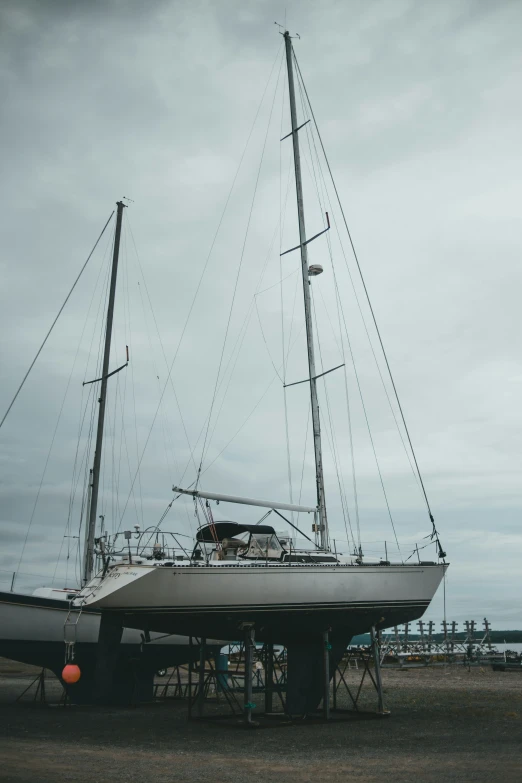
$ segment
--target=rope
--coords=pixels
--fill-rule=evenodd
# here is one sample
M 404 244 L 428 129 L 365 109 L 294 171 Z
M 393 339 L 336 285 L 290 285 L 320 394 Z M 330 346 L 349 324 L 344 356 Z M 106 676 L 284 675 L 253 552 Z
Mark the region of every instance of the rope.
M 80 271 L 49 329 L 42 343 L 21 382 L 0 423 L 0 428 L 2 427 L 22 388 L 47 341 L 54 327 L 74 290 L 81 276 L 94 252 L 108 225 L 114 213 L 113 210 L 87 258 Z
M 445 554 L 442 549 L 434 519 L 412 442 L 391 369 L 369 295 L 351 234 L 326 152 L 314 113 L 297 60 L 294 53 L 294 61 L 301 80 L 311 114 L 335 193 L 348 236 L 354 257 L 379 341 L 401 417 L 413 457 L 432 526 L 432 535 L 437 543 L 439 557 L 444 558 Z

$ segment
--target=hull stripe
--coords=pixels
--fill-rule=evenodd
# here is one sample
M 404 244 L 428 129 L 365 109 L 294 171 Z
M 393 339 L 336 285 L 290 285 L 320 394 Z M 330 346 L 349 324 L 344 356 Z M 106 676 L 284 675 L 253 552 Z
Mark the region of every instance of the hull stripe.
M 195 614 L 204 613 L 223 612 L 227 613 L 256 611 L 261 612 L 265 611 L 272 612 L 342 610 L 354 610 L 361 609 L 366 610 L 415 607 L 427 607 L 431 601 L 427 599 L 414 601 L 410 600 L 393 601 L 343 602 L 303 604 L 275 604 L 220 606 L 180 606 L 162 607 L 154 606 L 118 607 L 117 610 L 125 613 L 148 612 L 152 614 L 184 614 L 191 613 Z M 110 607 L 105 608 L 110 611 Z

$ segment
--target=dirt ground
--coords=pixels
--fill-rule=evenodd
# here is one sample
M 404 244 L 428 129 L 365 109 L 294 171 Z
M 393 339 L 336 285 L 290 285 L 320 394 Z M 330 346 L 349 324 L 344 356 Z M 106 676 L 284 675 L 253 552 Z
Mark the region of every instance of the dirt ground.
M 447 781 L 522 783 L 522 673 L 496 673 L 487 668 L 449 667 L 383 671 L 388 718 L 376 717 L 371 711 L 334 720 L 329 724 L 313 722 L 286 724 L 265 721 L 259 729 L 246 730 L 235 720 L 187 721 L 187 705 L 182 701 L 169 700 L 136 708 L 63 707 L 58 704 L 61 689 L 48 677 L 48 705 L 32 701 L 32 692 L 15 704 L 15 699 L 32 680 L 28 669 L 16 664 L 0 668 L 0 781 L 48 783 L 99 781 L 195 781 L 221 783 L 284 781 L 307 783 L 355 780 L 363 782 L 431 783 Z M 364 685 L 361 705 L 366 711 L 375 709 L 375 693 Z M 339 705 L 349 707 L 349 696 L 339 697 Z M 357 673 L 349 674 L 350 687 L 356 686 Z M 211 703 L 204 708 L 212 715 L 217 710 Z

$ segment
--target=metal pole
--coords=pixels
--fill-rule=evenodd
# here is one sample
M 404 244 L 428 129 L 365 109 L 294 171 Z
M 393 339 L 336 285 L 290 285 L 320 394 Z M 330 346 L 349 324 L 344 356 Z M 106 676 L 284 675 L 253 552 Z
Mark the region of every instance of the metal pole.
M 94 543 L 101 464 L 107 385 L 107 377 L 109 370 L 112 331 L 120 242 L 123 210 L 125 206 L 120 200 L 117 204 L 117 218 L 115 235 L 109 298 L 106 323 L 105 342 L 99 402 L 99 409 L 93 471 L 92 492 L 84 559 L 83 580 L 85 585 L 92 578 L 94 551 Z
M 372 649 L 374 658 L 375 678 L 377 684 L 378 704 L 378 713 L 383 714 L 385 713 L 384 706 L 381 674 L 380 657 L 380 651 L 375 626 L 371 626 L 371 635 Z
M 334 670 L 332 679 L 333 685 L 333 693 L 332 706 L 335 712 L 336 709 L 337 711 L 337 666 Z
M 329 642 L 329 630 L 323 632 L 323 672 L 324 676 L 323 689 L 323 716 L 325 720 L 330 720 L 330 652 L 331 646 Z
M 87 499 L 84 538 L 84 545 L 83 554 L 84 552 L 83 572 L 82 577 L 85 585 L 89 581 L 92 575 L 92 566 L 93 558 L 91 558 L 91 570 L 87 579 L 87 553 L 89 549 L 90 531 L 90 527 L 89 523 L 92 500 L 93 474 L 93 469 L 90 469 L 89 474 L 89 480 L 87 490 Z
M 244 675 L 244 720 L 247 725 L 254 725 L 252 718 L 252 711 L 255 705 L 253 703 L 252 674 L 254 639 L 254 629 L 251 627 L 245 630 L 244 640 L 245 648 Z
M 323 549 L 329 551 L 329 541 L 324 486 L 321 441 L 320 421 L 315 364 L 309 278 L 303 196 L 296 106 L 292 58 L 293 52 L 290 34 L 286 30 L 284 34 L 286 53 L 293 147 L 301 258 L 308 357 L 308 362 L 310 377 L 310 390 L 316 472 L 317 500 L 319 515 L 320 544 Z
M 198 690 L 198 717 L 202 717 L 203 715 L 204 702 L 205 678 L 206 638 L 201 638 L 200 641 L 199 669 L 198 674 L 199 681 Z
M 188 717 L 190 721 L 192 714 L 192 672 L 193 642 L 193 638 L 191 635 L 189 638 L 189 653 L 188 676 Z
M 11 582 L 10 592 L 13 592 L 14 588 L 14 584 L 16 575 L 16 570 L 13 574 Z
M 270 713 L 273 711 L 273 682 L 274 670 L 273 663 L 274 647 L 273 643 L 267 643 L 265 646 L 265 712 Z

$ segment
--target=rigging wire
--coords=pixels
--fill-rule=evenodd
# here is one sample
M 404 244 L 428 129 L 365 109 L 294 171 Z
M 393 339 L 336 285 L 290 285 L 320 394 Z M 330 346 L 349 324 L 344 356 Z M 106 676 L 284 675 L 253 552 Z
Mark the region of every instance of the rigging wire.
M 129 219 L 127 221 L 129 230 L 134 247 L 137 263 L 144 286 L 146 295 L 154 323 L 159 342 L 167 370 L 168 370 L 168 362 L 152 302 L 141 262 L 132 230 Z M 191 453 L 193 450 L 191 446 L 186 425 L 182 413 L 181 408 L 172 377 L 170 373 L 167 382 L 170 381 L 170 383 L 182 425 L 187 444 Z M 145 310 L 141 290 L 140 283 L 138 282 L 144 315 L 145 321 Z M 196 467 L 195 459 L 193 460 L 195 469 Z
M 286 383 L 286 379 L 285 346 L 284 317 L 283 302 L 283 285 L 281 280 L 280 289 L 281 311 L 281 340 L 283 364 L 283 375 L 282 379 L 283 391 L 284 414 L 286 445 L 287 470 L 289 489 L 289 496 L 290 504 L 293 504 L 293 494 L 292 477 L 291 460 L 290 441 L 289 424 L 288 405 Z M 282 259 L 280 253 L 280 269 L 282 275 Z M 290 513 L 292 521 L 294 521 L 294 513 L 292 509 Z
M 81 435 L 90 397 L 94 391 L 94 387 L 90 386 L 88 391 L 88 395 L 85 407 L 83 405 L 83 399 L 80 409 L 80 417 L 74 463 L 73 466 L 73 474 L 71 482 L 71 490 L 70 494 L 67 518 L 63 535 L 56 561 L 52 579 L 53 585 L 60 561 L 65 538 L 68 538 L 67 572 L 68 574 L 68 563 L 70 555 L 70 550 L 69 541 L 71 534 L 72 513 L 75 495 L 76 467 L 77 469 Z M 81 472 L 82 459 L 79 470 L 79 476 Z M 83 396 L 83 387 L 82 389 L 82 398 Z
M 258 296 L 276 287 L 276 286 L 280 286 L 283 282 L 299 272 L 300 270 L 300 266 L 287 275 L 283 277 L 275 283 L 262 290 L 257 292 L 254 296 Z
M 286 446 L 287 470 L 290 504 L 293 504 L 293 490 L 289 423 L 286 381 L 285 344 L 284 315 L 283 280 L 283 264 L 282 251 L 284 224 L 281 217 L 282 205 L 282 147 L 280 141 L 279 150 L 279 189 L 280 215 L 279 260 L 280 294 L 281 332 L 281 341 L 283 365 L 283 376 L 282 380 L 283 388 L 284 415 Z M 281 110 L 280 133 L 280 138 L 283 137 L 284 100 L 285 96 L 286 79 L 284 77 L 283 84 Z M 290 511 L 292 522 L 294 522 L 294 511 Z M 285 217 L 286 215 L 286 198 L 285 200 Z M 287 188 L 287 197 L 289 180 L 288 177 Z
M 280 52 L 283 45 L 283 41 L 279 47 L 278 51 L 273 63 L 272 68 L 255 115 L 250 131 L 231 185 L 208 253 L 183 327 L 174 356 L 169 369 L 167 380 L 164 385 L 161 398 L 155 413 L 146 439 L 144 444 L 138 465 L 132 484 L 134 484 L 150 439 L 151 434 L 176 360 L 202 284 L 209 262 L 228 207 L 229 202 L 237 180 L 258 116 L 276 64 L 280 56 Z M 130 498 L 130 491 L 129 493 L 120 520 L 120 525 Z
M 388 511 L 389 516 L 397 547 L 400 555 L 400 549 L 384 483 L 371 431 L 369 422 L 355 365 L 355 361 L 350 343 L 349 342 L 350 352 L 359 387 L 359 391 L 367 425 L 368 432 L 374 455 L 383 493 Z M 355 493 L 356 487 L 355 464 L 353 450 L 353 440 L 351 437 L 352 432 L 348 393 L 346 387 L 347 403 L 347 408 L 349 420 L 349 429 L 351 441 L 352 465 L 352 473 L 354 485 L 354 497 L 356 505 L 356 516 L 359 544 L 360 548 L 360 528 L 357 496 Z M 315 184 L 317 197 L 321 210 L 324 211 L 325 205 L 322 200 L 316 173 L 310 140 L 310 135 L 307 127 L 307 135 L 309 151 L 312 165 L 312 174 Z M 344 312 L 340 299 L 335 272 L 335 267 L 330 238 L 327 236 L 327 244 L 330 260 L 334 274 L 334 283 L 336 294 L 338 310 L 340 305 L 343 314 L 344 321 Z M 332 331 L 335 341 L 336 339 L 335 331 L 331 321 L 328 309 L 323 298 L 323 303 Z M 298 81 L 302 105 L 303 113 L 306 117 L 306 113 L 303 95 L 303 85 Z M 341 332 L 342 355 L 345 360 L 344 347 L 344 343 Z M 316 150 L 318 169 L 321 173 L 321 168 L 319 158 Z M 327 401 L 327 407 L 329 412 L 328 394 L 326 384 L 325 389 Z M 348 332 L 346 327 L 346 332 L 348 343 L 349 341 Z M 322 293 L 319 287 L 319 291 L 322 299 Z M 332 438 L 334 438 L 333 429 L 332 431 Z
M 196 480 L 196 488 L 197 488 L 203 462 L 207 452 L 207 442 L 209 429 L 216 397 L 223 359 L 226 346 L 240 278 L 250 227 L 254 206 L 257 194 L 260 176 L 274 107 L 276 94 L 283 62 L 282 56 L 275 90 L 270 111 L 267 126 L 255 183 L 246 227 L 239 261 L 236 274 L 233 292 L 219 361 L 213 395 L 211 402 L 209 416 L 208 414 L 207 425 L 201 453 L 201 457 Z
M 273 368 L 282 384 L 284 385 L 285 381 L 284 376 L 282 377 L 279 373 L 277 369 L 271 354 L 265 334 L 259 312 L 257 304 L 257 297 L 254 297 L 255 309 L 261 333 L 263 340 L 265 346 L 271 363 Z M 285 404 L 285 411 L 286 409 L 286 402 Z M 284 367 L 282 372 L 284 373 Z
M 115 521 L 119 518 L 120 510 L 120 486 L 122 461 L 123 439 L 123 435 L 125 427 L 125 418 L 128 380 L 130 376 L 132 384 L 132 373 L 125 372 L 123 382 L 123 397 L 120 388 L 117 383 L 116 397 L 120 397 L 120 431 L 118 457 L 118 468 L 116 478 L 115 514 L 111 520 L 111 529 L 113 533 L 115 529 Z M 125 254 L 125 262 L 122 266 L 121 282 L 123 290 L 123 330 L 124 344 L 132 350 L 130 315 L 129 276 L 129 265 L 127 252 Z M 126 235 L 128 220 L 127 216 L 127 220 L 123 223 L 123 227 L 125 240 L 125 250 L 127 251 Z
M 400 554 L 400 549 L 396 533 L 395 527 L 381 470 L 370 425 L 367 411 L 362 392 L 359 375 L 357 369 L 349 336 L 343 308 L 342 307 L 342 302 L 339 301 L 345 332 L 347 343 L 356 381 L 362 408 L 371 445 L 383 494 L 385 501 L 390 521 L 396 541 L 397 547 Z
M 216 416 L 212 431 L 210 437 L 210 442 L 212 441 L 215 431 L 239 358 L 256 302 L 256 297 L 259 288 L 264 278 L 265 273 L 272 251 L 279 225 L 279 221 L 276 226 L 256 286 L 256 290 L 253 296 L 247 313 L 235 344 L 219 385 L 218 392 L 223 383 L 235 353 L 235 358 L 222 399 L 220 407 Z M 194 447 L 194 452 L 197 447 L 206 425 L 206 419 L 201 429 Z M 186 465 L 178 484 L 182 484 L 185 475 L 190 463 L 190 458 Z M 273 365 L 277 375 L 279 375 L 277 368 Z
M 327 414 L 330 432 L 331 449 L 336 473 L 346 535 L 349 539 L 348 528 L 349 527 L 355 550 L 355 539 L 353 532 L 344 483 L 342 476 L 343 469 L 336 441 L 335 432 L 333 425 L 327 384 L 324 378 L 323 383 L 325 394 Z M 313 287 L 311 287 L 312 310 L 316 328 L 317 342 L 321 371 L 324 372 L 324 367 L 321 344 L 319 336 L 318 322 Z M 324 428 L 326 432 L 328 438 L 328 429 Z M 359 536 L 359 547 L 360 545 L 360 534 Z
M 129 451 L 125 429 L 124 427 L 122 433 L 122 438 L 126 456 L 127 458 L 127 465 L 129 474 L 129 478 L 132 482 L 132 472 L 130 462 L 130 458 Z M 139 512 L 134 489 L 132 485 L 131 490 L 137 522 L 139 523 L 141 518 L 141 522 L 143 526 L 143 508 L 141 504 L 141 516 Z M 121 398 L 120 396 L 120 405 L 122 405 Z M 119 526 L 118 529 L 116 532 L 119 532 Z
M 66 582 L 67 580 L 70 555 L 70 543 L 72 524 L 72 515 L 74 502 L 77 486 L 77 481 L 82 471 L 83 460 L 82 458 L 77 478 L 76 472 L 78 465 L 78 461 L 81 438 L 84 423 L 90 398 L 94 390 L 94 386 L 89 386 L 87 390 L 87 399 L 84 406 L 84 401 L 85 385 L 82 384 L 81 398 L 79 408 L 78 431 L 76 441 L 76 447 L 71 480 L 71 489 L 69 497 L 68 512 L 64 532 L 58 553 L 52 579 L 52 583 L 54 583 L 62 552 L 65 539 L 67 538 L 67 549 Z M 103 254 L 103 258 L 98 273 L 78 344 L 75 360 L 73 364 L 73 370 L 75 365 L 76 360 L 87 326 L 94 299 L 100 280 L 103 271 L 105 267 L 105 262 L 110 241 L 109 237 Z
M 308 406 L 307 424 L 306 425 L 304 445 L 303 457 L 301 473 L 300 488 L 299 495 L 298 504 L 301 504 L 303 481 L 306 458 L 307 445 L 311 410 L 310 406 Z M 300 513 L 298 511 L 298 519 Z
M 285 211 L 282 216 L 280 211 L 280 216 L 272 237 L 264 265 L 258 280 L 254 297 L 251 303 L 250 307 L 255 306 L 264 343 L 272 365 L 277 370 L 269 349 L 268 343 L 262 326 L 258 307 L 256 297 L 262 293 L 280 284 L 281 281 L 260 291 L 259 288 L 262 282 L 272 251 L 278 230 L 281 236 L 284 227 L 290 182 L 291 165 L 289 165 L 286 191 L 285 198 Z M 219 410 L 216 416 L 207 448 L 207 453 L 215 432 L 217 425 L 232 379 L 239 357 L 240 352 L 245 338 L 249 320 L 252 313 L 249 310 L 244 322 L 245 326 L 245 330 L 241 335 L 241 329 L 222 377 L 223 378 L 218 385 L 218 391 L 222 384 L 234 355 L 235 349 L 241 337 L 241 342 L 234 363 L 220 406 Z M 276 85 L 272 107 L 272 111 L 275 104 L 278 83 Z M 270 120 L 266 131 L 268 133 L 270 125 Z
M 40 481 L 31 513 L 26 533 L 22 547 L 16 570 L 18 572 L 25 553 L 36 510 L 42 489 L 51 455 L 60 423 L 80 348 L 80 343 L 78 343 L 73 362 L 59 410 Z M 83 272 L 93 254 L 107 227 L 114 213 L 114 210 L 106 223 L 95 244 L 83 266 L 44 340 L 27 373 L 18 391 L 20 391 L 30 371 L 49 336 Z M 17 392 L 10 407 L 11 407 L 19 392 Z M 85 328 L 85 323 L 81 334 L 83 335 Z M 3 422 L 9 411 L 4 416 Z
M 221 450 L 214 458 L 202 471 L 203 476 L 210 468 L 228 448 L 242 430 L 246 425 L 265 397 L 278 376 L 275 373 L 272 378 L 246 418 L 245 418 L 240 426 Z M 293 348 L 299 339 L 304 328 L 304 324 L 303 326 L 297 335 L 291 347 L 291 350 Z M 176 500 L 180 498 L 182 494 L 178 494 L 167 508 Z M 188 488 L 192 488 L 195 483 L 195 480 Z M 198 518 L 197 508 L 195 514 Z M 182 478 L 186 472 L 186 468 Z
M 338 455 L 339 451 L 337 447 L 335 433 L 332 422 L 328 391 L 326 383 L 324 385 L 331 436 L 331 446 L 336 470 L 346 535 L 348 539 L 347 518 L 355 550 L 356 546 L 356 540 L 353 532 L 346 490 L 342 475 L 343 471 L 341 459 Z M 346 364 L 342 334 L 339 321 L 339 326 L 341 343 L 347 405 L 352 475 L 352 482 L 357 532 L 357 543 L 361 552 L 360 522 L 352 431 L 347 385 Z M 312 171 L 305 155 L 304 158 L 309 172 L 314 182 L 319 210 L 324 229 L 325 226 L 325 214 L 328 200 L 322 197 L 316 171 L 310 138 L 312 136 L 306 123 L 306 135 Z M 314 291 L 312 287 L 312 299 L 321 365 L 324 370 L 321 348 L 319 337 L 318 321 L 315 306 Z M 328 251 L 335 281 L 335 268 L 330 237 L 327 233 L 326 238 Z M 301 101 L 303 119 L 308 118 L 301 84 L 298 79 L 298 85 Z M 323 298 L 321 287 L 319 287 L 319 292 L 325 308 L 335 341 L 337 341 L 329 313 Z M 320 161 L 317 155 L 317 169 L 321 175 Z M 337 465 L 337 461 L 342 468 L 340 474 Z
M 138 271 L 144 286 L 147 299 L 167 372 L 169 365 L 160 331 L 143 268 L 132 229 L 130 218 L 128 217 L 126 223 L 133 244 Z M 163 417 L 162 426 L 164 445 L 167 464 L 169 472 L 172 476 L 172 469 L 167 446 L 169 441 L 167 434 L 169 429 L 173 430 L 173 426 L 170 422 L 161 395 L 161 385 L 157 367 L 153 358 L 154 371 L 158 381 L 158 387 L 161 410 Z M 193 452 L 179 401 L 171 373 L 170 383 L 182 425 L 183 430 L 191 456 Z M 138 287 L 152 358 L 153 356 L 152 343 L 140 281 L 138 280 Z M 178 471 L 176 458 L 173 449 L 170 455 L 176 474 Z M 187 516 L 190 529 L 193 533 L 192 521 L 187 509 Z M 196 464 L 192 457 L 195 468 Z
M 387 388 L 368 328 L 349 266 L 343 242 L 338 229 L 333 208 L 330 204 L 330 214 L 341 249 L 345 264 L 362 322 L 387 402 L 395 423 L 396 429 L 415 480 L 420 488 L 420 482 L 411 459 L 410 452 L 407 447 Z M 324 226 L 324 214 L 325 204 L 330 202 L 328 191 L 321 165 L 319 155 L 312 130 L 306 124 L 306 133 L 318 196 L 321 203 L 315 170 L 314 159 L 311 151 L 310 138 L 312 142 L 320 178 L 319 182 L 321 186 L 322 198 L 322 216 Z M 330 236 L 326 236 L 334 279 L 335 286 L 338 286 Z M 307 116 L 303 94 L 303 87 L 298 79 L 299 88 L 303 109 L 303 114 Z
M 107 262 L 104 286 L 105 296 L 99 296 L 98 308 L 88 353 L 89 359 L 86 364 L 84 379 L 85 383 L 89 369 L 89 361 L 93 353 L 92 348 L 96 336 L 98 322 L 99 324 L 98 346 L 95 365 L 93 369 L 94 376 L 98 377 L 102 372 L 103 356 L 102 348 L 104 335 L 104 314 L 107 310 L 109 295 L 111 268 L 111 264 Z M 91 472 L 90 468 L 92 451 L 94 446 L 94 435 L 97 407 L 97 397 L 93 384 L 93 389 L 89 427 L 87 438 L 87 446 L 85 452 L 85 464 L 83 478 L 83 485 L 78 532 L 79 543 L 81 539 L 84 517 L 89 507 L 89 500 Z M 81 583 L 82 568 L 80 543 L 77 549 L 77 556 L 75 564 L 77 571 L 77 584 Z M 112 256 L 114 250 L 115 232 L 112 236 Z M 104 263 L 107 258 L 107 252 L 110 242 L 108 242 L 104 257 Z M 78 486 L 82 472 L 78 471 L 77 486 Z
M 76 286 L 105 231 L 114 213 L 114 209 L 101 232 L 72 286 L 57 314 L 35 356 L 22 380 L 0 423 L 0 429 L 5 421 L 19 394 L 40 354 L 44 347 L 53 329 Z
M 237 347 L 237 353 L 219 411 L 218 412 L 210 438 L 212 439 L 230 383 L 234 373 L 235 369 L 248 328 L 254 305 L 254 296 L 244 321 L 235 344 L 218 388 L 218 391 L 224 381 Z M 192 449 L 185 427 L 185 433 L 190 452 L 189 459 L 178 483 L 181 484 L 191 461 L 197 471 L 194 454 L 205 427 L 206 421 L 202 427 L 194 447 Z M 159 340 L 161 345 L 167 367 L 168 365 L 156 320 L 154 314 L 150 297 L 139 258 L 136 249 L 136 254 L 145 286 L 149 303 L 155 322 Z M 257 284 L 258 289 L 263 279 L 277 231 L 277 225 Z M 172 504 L 173 500 L 168 506 L 158 524 L 161 524 Z M 185 507 L 189 521 L 189 526 L 192 531 L 192 521 L 188 513 L 188 509 L 185 503 Z M 176 397 L 178 408 L 183 425 L 184 422 L 179 404 Z M 175 387 L 172 384 L 173 391 L 176 398 Z M 132 230 L 129 224 L 129 228 L 132 236 Z
M 136 454 L 136 463 L 138 464 L 137 473 L 137 487 L 140 501 L 141 519 L 142 526 L 144 525 L 143 504 L 143 499 L 141 479 L 141 472 L 139 468 L 139 456 L 140 452 L 138 438 L 138 428 L 136 408 L 135 382 L 134 373 L 134 362 L 130 362 L 131 380 L 132 407 L 134 426 L 134 443 Z M 132 345 L 132 330 L 130 312 L 129 313 L 129 344 Z M 127 252 L 127 244 L 126 240 L 127 236 L 127 230 L 124 231 L 125 255 L 126 260 L 128 259 Z
M 351 234 L 330 165 L 318 126 L 298 63 L 294 52 L 294 60 L 304 91 L 328 170 L 347 233 L 368 304 L 386 365 L 395 396 L 417 471 L 432 527 L 432 537 L 436 540 L 440 557 L 444 559 L 445 555 L 442 549 L 438 533 L 416 456 L 396 386 L 372 305 Z
M 207 466 L 202 471 L 202 475 L 204 475 L 226 450 L 241 431 L 250 419 L 259 406 L 271 387 L 278 376 L 274 374 L 271 380 L 256 403 L 235 433 L 221 450 Z M 302 328 L 297 335 L 293 344 L 292 343 L 292 349 L 297 342 L 304 328 L 304 323 Z M 189 488 L 191 488 L 195 482 L 193 482 Z

